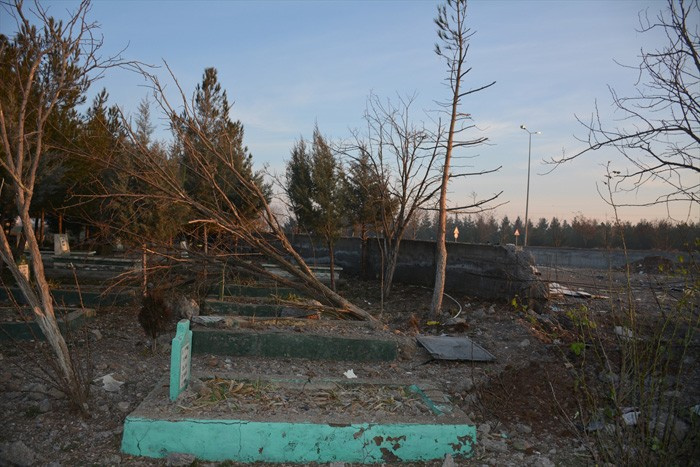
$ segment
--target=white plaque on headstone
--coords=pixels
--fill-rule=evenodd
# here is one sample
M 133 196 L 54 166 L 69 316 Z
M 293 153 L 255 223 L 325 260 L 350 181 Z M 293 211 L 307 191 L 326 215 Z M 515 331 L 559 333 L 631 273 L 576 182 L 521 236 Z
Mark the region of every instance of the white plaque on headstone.
M 179 387 L 180 391 L 184 390 L 189 379 L 190 373 L 191 364 L 191 360 L 190 343 L 186 343 L 181 349 L 180 372 L 180 376 Z
M 186 240 L 181 240 L 179 243 L 179 249 L 181 250 L 180 255 L 181 257 L 186 258 L 188 257 L 188 245 Z

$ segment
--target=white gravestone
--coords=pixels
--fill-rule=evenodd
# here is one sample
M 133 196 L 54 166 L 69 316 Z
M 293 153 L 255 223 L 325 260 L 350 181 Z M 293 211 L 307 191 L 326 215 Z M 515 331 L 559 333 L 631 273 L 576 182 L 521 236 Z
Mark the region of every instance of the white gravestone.
M 57 256 L 70 253 L 70 249 L 67 234 L 54 234 L 54 254 Z

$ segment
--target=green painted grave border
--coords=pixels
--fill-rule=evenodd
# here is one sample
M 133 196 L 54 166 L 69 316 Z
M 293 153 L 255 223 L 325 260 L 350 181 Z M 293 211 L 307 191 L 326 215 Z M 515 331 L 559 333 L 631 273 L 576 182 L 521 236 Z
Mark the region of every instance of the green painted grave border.
M 187 453 L 206 461 L 271 462 L 346 462 L 367 463 L 423 461 L 442 459 L 448 453 L 455 457 L 469 457 L 472 453 L 472 445 L 476 443 L 476 429 L 474 425 L 460 424 L 380 424 L 362 423 L 341 425 L 309 423 L 265 422 L 230 419 L 213 420 L 205 419 L 163 420 L 128 415 L 125 421 L 121 450 L 126 454 L 159 458 L 165 457 L 170 453 Z
M 37 339 L 44 340 L 45 337 L 39 326 L 33 319 L 29 321 L 9 322 L 0 322 L 0 340 L 30 340 Z M 62 316 L 62 310 L 56 310 L 57 316 L 57 321 L 60 331 L 64 334 L 77 330 L 85 324 L 86 318 L 94 316 L 94 311 L 89 309 L 79 309 L 71 311 Z M 30 310 L 26 310 L 25 316 L 31 317 L 32 315 Z
M 59 305 L 72 306 L 79 306 L 81 302 L 81 297 L 84 306 L 91 307 L 113 305 L 125 305 L 134 303 L 136 295 L 130 291 L 125 291 L 106 294 L 101 294 L 100 292 L 84 291 L 80 293 L 75 290 L 70 290 L 56 289 L 51 291 L 55 303 Z M 20 305 L 26 304 L 26 300 L 20 289 L 16 287 L 0 288 L 0 301 L 14 301 Z

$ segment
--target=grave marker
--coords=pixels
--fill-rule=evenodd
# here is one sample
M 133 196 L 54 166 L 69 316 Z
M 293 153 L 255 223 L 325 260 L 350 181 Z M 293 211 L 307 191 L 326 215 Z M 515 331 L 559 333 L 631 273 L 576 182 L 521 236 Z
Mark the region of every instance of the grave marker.
M 178 322 L 176 336 L 172 339 L 171 358 L 170 383 L 170 401 L 176 400 L 180 393 L 185 390 L 190 379 L 191 363 L 192 333 L 189 320 L 182 320 Z
M 70 253 L 70 249 L 68 239 L 68 234 L 54 234 L 54 254 L 57 256 Z

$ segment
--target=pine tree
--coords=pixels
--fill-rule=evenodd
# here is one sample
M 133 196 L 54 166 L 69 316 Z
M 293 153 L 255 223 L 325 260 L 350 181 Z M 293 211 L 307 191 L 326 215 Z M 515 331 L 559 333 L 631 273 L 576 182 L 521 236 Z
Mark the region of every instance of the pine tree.
M 305 140 L 302 137 L 293 147 L 291 153 L 291 158 L 286 167 L 286 179 L 285 190 L 290 203 L 290 208 L 296 220 L 296 229 L 309 231 L 312 229 L 313 213 L 313 207 L 311 194 L 312 188 L 311 166 L 312 164 Z
M 348 171 L 348 181 L 346 189 L 348 202 L 348 211 L 349 219 L 354 226 L 359 226 L 361 242 L 361 278 L 367 278 L 368 246 L 368 234 L 369 228 L 381 224 L 383 216 L 390 216 L 394 203 L 383 201 L 388 190 L 385 180 L 378 176 L 372 165 L 369 153 L 365 150 L 361 150 L 359 157 L 350 163 Z
M 185 123 L 187 135 L 187 144 L 183 145 L 182 161 L 184 172 L 185 189 L 213 209 L 229 212 L 235 209 L 247 218 L 253 218 L 260 209 L 260 205 L 236 177 L 227 176 L 232 171 L 241 174 L 242 178 L 253 182 L 264 191 L 269 199 L 270 187 L 264 183 L 262 174 L 253 172 L 252 156 L 243 142 L 244 130 L 241 121 L 232 121 L 229 116 L 231 109 L 226 92 L 218 81 L 216 68 L 205 68 L 202 83 L 197 85 L 194 95 L 194 122 Z M 211 189 L 211 177 L 223 191 L 214 193 Z
M 331 288 L 335 288 L 334 277 L 334 245 L 348 216 L 346 183 L 344 171 L 325 138 L 321 134 L 317 126 L 313 134 L 310 153 L 303 139 L 296 143 L 292 151 L 292 159 L 288 162 L 286 170 L 286 192 L 299 227 L 324 238 L 329 250 L 331 273 Z
M 167 152 L 161 143 L 151 138 L 155 127 L 151 122 L 149 102 L 145 99 L 140 102 L 134 124 L 134 128 L 127 131 L 134 136 L 131 140 L 122 142 L 115 157 L 118 161 L 103 173 L 103 177 L 106 181 L 104 188 L 107 202 L 104 208 L 106 216 L 105 222 L 111 235 L 133 246 L 141 247 L 146 243 L 162 244 L 168 241 L 181 230 L 184 223 L 187 210 L 178 204 L 164 201 L 153 195 L 157 192 L 144 179 L 157 180 L 161 177 L 156 171 L 146 172 L 137 169 L 138 161 L 134 158 L 147 157 L 154 162 L 154 169 L 172 172 L 178 171 L 175 162 L 167 157 Z M 120 194 L 131 194 L 128 198 Z

